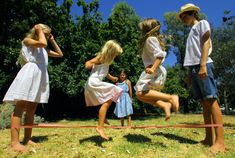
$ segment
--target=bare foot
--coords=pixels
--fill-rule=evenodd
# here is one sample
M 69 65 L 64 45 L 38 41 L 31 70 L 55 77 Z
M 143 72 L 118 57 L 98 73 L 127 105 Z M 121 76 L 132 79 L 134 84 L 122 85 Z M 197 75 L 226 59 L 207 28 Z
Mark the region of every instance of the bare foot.
M 104 140 L 109 140 L 109 138 L 105 135 L 102 127 L 97 127 L 96 130 L 99 134 Z
M 110 125 L 110 124 L 106 118 L 104 121 L 105 124 Z
M 213 153 L 224 152 L 225 151 L 225 147 L 224 143 L 215 143 L 212 147 L 211 145 L 210 151 Z
M 173 109 L 175 112 L 176 113 L 178 113 L 179 107 L 179 99 L 178 95 L 172 95 L 172 101 L 171 101 Z
M 23 145 L 19 144 L 21 143 L 15 143 L 17 144 L 12 144 L 11 146 L 11 150 L 18 152 L 26 152 L 27 150 L 27 148 Z
M 29 142 L 24 141 L 23 144 L 26 145 L 30 145 L 35 147 L 39 146 L 37 143 L 31 140 L 27 141 Z
M 171 104 L 170 103 L 166 103 L 166 105 L 163 109 L 165 113 L 165 121 L 169 120 L 170 119 L 171 111 Z

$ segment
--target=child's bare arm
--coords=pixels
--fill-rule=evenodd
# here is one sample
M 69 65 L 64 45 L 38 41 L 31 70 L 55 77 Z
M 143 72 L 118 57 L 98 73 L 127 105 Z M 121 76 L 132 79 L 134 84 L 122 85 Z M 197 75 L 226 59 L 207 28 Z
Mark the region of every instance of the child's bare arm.
M 118 80 L 118 78 L 113 76 L 110 74 L 109 75 L 108 73 L 107 78 L 113 82 L 117 82 Z
M 23 42 L 26 46 L 37 47 L 46 47 L 47 45 L 47 41 L 45 36 L 43 32 L 41 27 L 39 25 L 35 25 L 34 28 L 36 33 L 38 37 L 38 40 L 34 39 L 33 39 L 29 37 L 24 38 Z
M 127 82 L 128 85 L 130 98 L 133 99 L 132 97 L 134 96 L 131 94 L 133 94 L 132 91 L 132 86 L 130 81 L 128 79 Z
M 47 51 L 49 56 L 52 57 L 63 57 L 63 54 L 60 48 L 54 38 L 52 34 L 49 36 L 49 41 L 50 41 L 52 45 L 55 50 L 56 51 L 48 50 Z
M 210 32 L 208 31 L 203 35 L 202 40 L 202 53 L 200 63 L 200 69 L 198 75 L 199 78 L 201 79 L 208 76 L 207 71 L 206 64 L 208 57 L 209 50 L 211 45 Z
M 156 71 L 156 69 L 160 66 L 163 59 L 163 57 L 157 57 L 157 58 L 154 63 L 151 67 L 145 69 L 146 73 L 151 74 Z
M 93 58 L 85 63 L 85 67 L 87 70 L 91 70 L 94 64 L 100 64 L 100 63 L 97 56 Z

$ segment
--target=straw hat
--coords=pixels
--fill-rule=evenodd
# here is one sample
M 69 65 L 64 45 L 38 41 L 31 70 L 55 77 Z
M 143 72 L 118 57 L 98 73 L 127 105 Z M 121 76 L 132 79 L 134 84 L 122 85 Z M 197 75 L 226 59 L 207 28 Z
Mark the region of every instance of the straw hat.
M 200 9 L 199 7 L 191 3 L 190 3 L 183 5 L 180 10 L 181 11 L 177 14 L 177 18 L 181 19 L 180 18 L 180 15 L 185 12 L 190 11 L 195 11 L 199 13 Z

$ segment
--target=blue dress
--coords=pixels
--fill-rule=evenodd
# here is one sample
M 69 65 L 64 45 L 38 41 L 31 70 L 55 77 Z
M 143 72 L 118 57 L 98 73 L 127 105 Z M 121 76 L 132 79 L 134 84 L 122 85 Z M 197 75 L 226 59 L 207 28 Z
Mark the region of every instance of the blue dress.
M 115 106 L 114 114 L 119 118 L 125 117 L 130 115 L 133 114 L 132 102 L 131 100 L 128 91 L 129 93 L 129 88 L 127 83 L 125 82 L 127 81 L 125 81 L 121 83 L 117 83 L 117 86 L 123 89 L 123 92 L 119 99 L 119 102 L 116 103 L 116 108 Z

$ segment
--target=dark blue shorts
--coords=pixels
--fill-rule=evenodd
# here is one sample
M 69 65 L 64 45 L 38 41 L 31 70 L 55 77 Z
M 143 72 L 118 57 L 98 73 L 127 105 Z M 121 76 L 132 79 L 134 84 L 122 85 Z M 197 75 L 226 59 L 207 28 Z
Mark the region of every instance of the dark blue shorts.
M 194 98 L 200 100 L 210 99 L 213 98 L 217 99 L 217 88 L 212 69 L 214 68 L 213 63 L 207 63 L 206 65 L 207 69 L 208 77 L 201 79 L 198 78 L 198 74 L 200 66 L 201 65 L 189 66 L 192 77 L 192 93 Z

